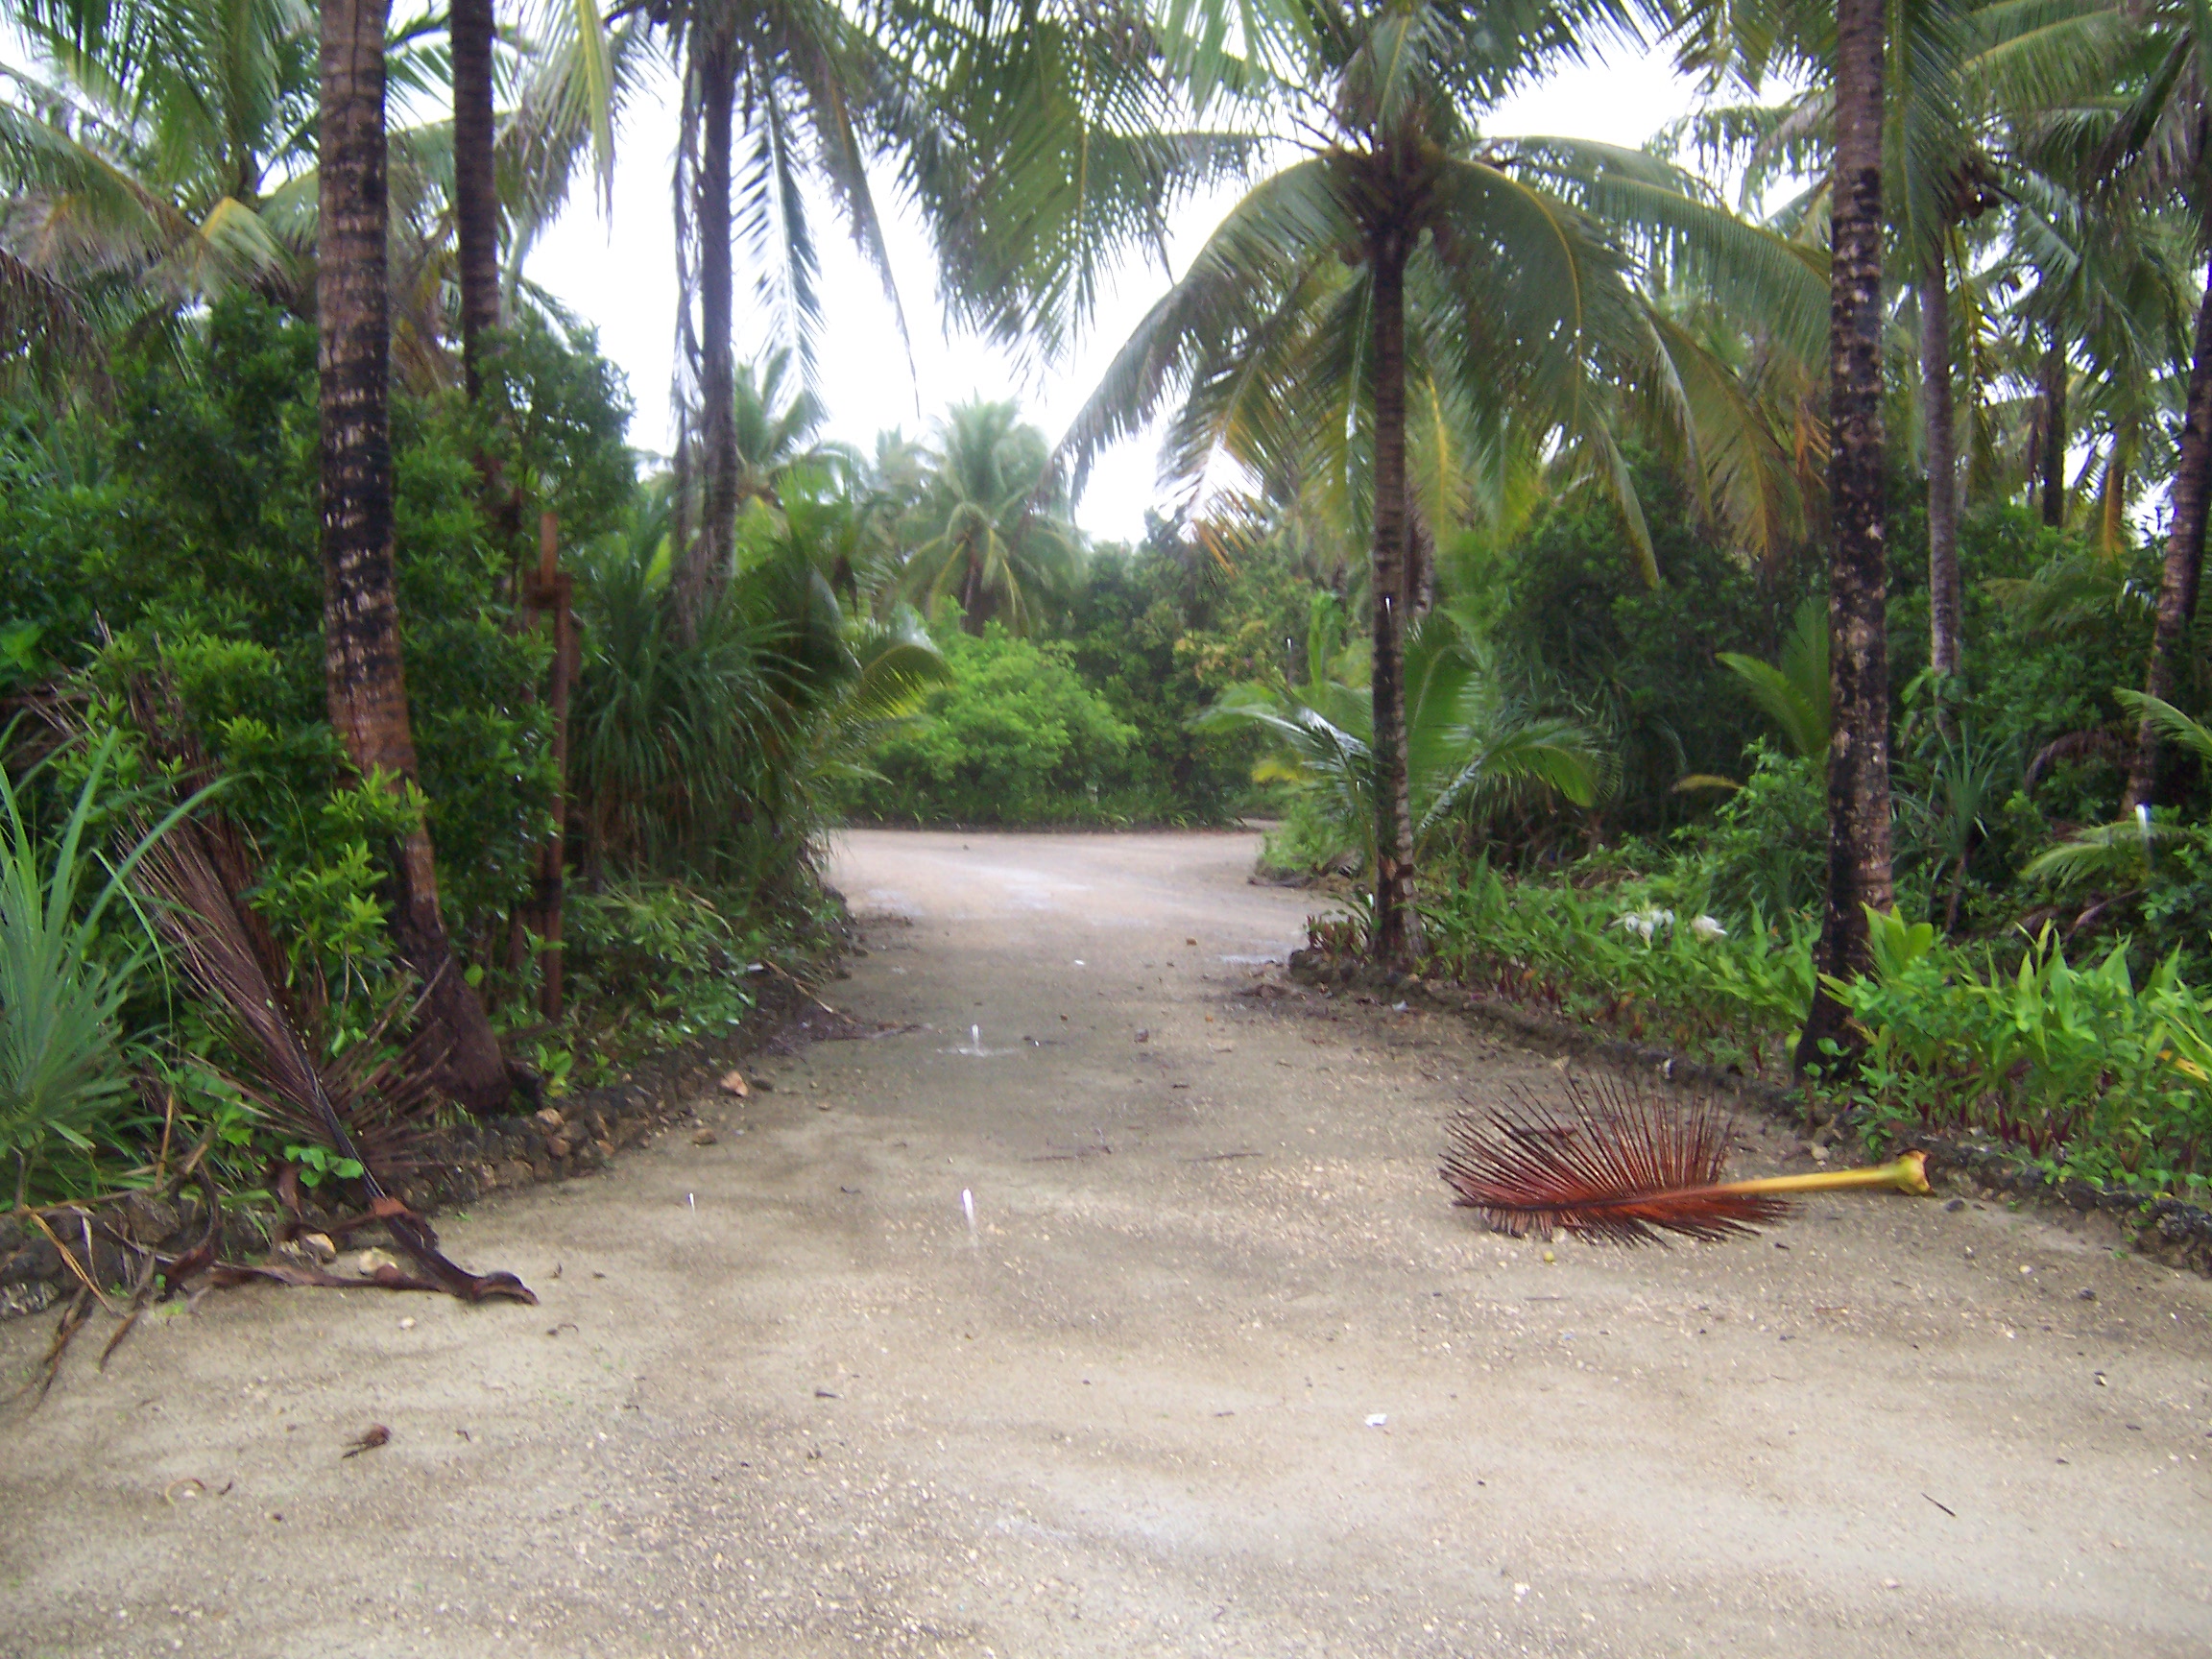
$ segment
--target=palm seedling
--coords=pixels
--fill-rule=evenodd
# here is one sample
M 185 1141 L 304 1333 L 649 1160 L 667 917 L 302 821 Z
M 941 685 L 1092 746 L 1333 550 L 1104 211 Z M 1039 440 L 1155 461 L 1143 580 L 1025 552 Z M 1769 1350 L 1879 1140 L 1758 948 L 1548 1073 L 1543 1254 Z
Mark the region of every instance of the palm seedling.
M 1825 758 L 1830 741 L 1829 634 L 1825 601 L 1816 594 L 1801 602 L 1777 661 L 1771 663 L 1737 652 L 1718 653 L 1718 660 L 1743 682 L 1747 695 L 1779 728 L 1791 753 L 1808 759 Z

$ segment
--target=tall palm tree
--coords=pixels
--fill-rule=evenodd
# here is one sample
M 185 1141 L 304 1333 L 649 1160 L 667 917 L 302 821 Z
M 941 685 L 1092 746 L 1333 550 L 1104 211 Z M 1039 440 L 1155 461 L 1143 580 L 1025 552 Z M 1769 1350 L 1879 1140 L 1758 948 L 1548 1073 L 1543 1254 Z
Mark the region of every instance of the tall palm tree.
M 487 336 L 500 321 L 498 226 L 494 151 L 493 43 L 495 23 L 493 0 L 447 0 L 452 86 L 452 203 L 458 256 L 463 361 L 467 394 L 472 401 L 480 395 Z
M 1870 968 L 1868 910 L 1893 909 L 1888 759 L 1884 444 L 1882 395 L 1885 7 L 1882 0 L 1838 0 L 1833 35 L 1834 154 L 1830 235 L 1832 282 L 1830 657 L 1832 722 L 1827 786 L 1829 870 L 1817 963 L 1824 974 L 1850 977 Z M 1798 1070 L 1825 1061 L 1825 1045 L 1848 1042 L 1845 1009 L 1821 983 L 1793 1055 Z
M 389 357 L 385 98 L 386 0 L 322 0 L 316 294 L 320 335 L 322 508 L 326 698 L 332 724 L 368 787 L 414 795 L 418 770 L 402 670 L 394 575 L 393 485 L 388 405 Z M 481 1002 L 455 961 L 440 909 L 434 855 L 426 825 L 419 814 L 396 850 L 392 930 L 400 953 L 424 983 L 424 1016 L 445 1040 L 445 1087 L 472 1110 L 493 1110 L 510 1094 L 504 1064 Z
M 926 607 L 951 596 L 961 608 L 964 629 L 977 635 L 994 618 L 1018 634 L 1037 623 L 1041 608 L 1070 590 L 1081 561 L 1081 536 L 1068 517 L 1068 501 L 1044 434 L 1021 421 L 1017 404 L 977 400 L 955 406 L 942 421 L 919 498 L 904 517 L 903 537 L 909 547 L 901 589 Z
M 1419 950 L 1405 735 L 1404 631 L 1423 593 L 1409 497 L 1409 407 L 1452 425 L 1468 453 L 1537 455 L 1562 444 L 1617 491 L 1633 538 L 1650 553 L 1611 419 L 1625 396 L 1663 405 L 1678 432 L 1695 429 L 1702 393 L 1742 415 L 1729 377 L 1676 363 L 1698 348 L 1634 289 L 1637 262 L 1714 282 L 1805 345 L 1817 338 L 1817 266 L 1778 238 L 1735 220 L 1678 172 L 1647 156 L 1555 139 L 1503 140 L 1480 133 L 1477 118 L 1552 59 L 1573 55 L 1619 17 L 1617 8 L 1579 0 L 1526 0 L 1504 7 L 1430 0 L 1370 8 L 1326 0 L 1282 46 L 1294 121 L 1310 138 L 1304 156 L 1266 179 L 1232 209 L 1184 276 L 1132 334 L 1065 444 L 1078 469 L 1102 445 L 1138 428 L 1170 393 L 1182 396 L 1163 469 L 1195 484 L 1220 457 L 1267 472 L 1266 456 L 1302 455 L 1304 475 L 1326 475 L 1338 456 L 1357 467 L 1369 529 L 1376 908 L 1373 948 L 1380 960 L 1403 963 Z
M 941 295 L 954 316 L 1022 349 L 1057 349 L 1089 312 L 1103 275 L 1130 245 L 1163 246 L 1173 203 L 1250 148 L 1249 138 L 1178 132 L 1176 94 L 1143 8 L 1130 0 L 1045 0 L 1017 8 L 936 0 L 860 10 L 816 0 L 652 0 L 647 12 L 669 30 L 684 65 L 685 105 L 676 180 L 680 279 L 679 469 L 699 478 L 696 512 L 675 590 L 680 608 L 697 608 L 725 568 L 739 493 L 733 438 L 734 238 L 755 269 L 757 298 L 776 339 L 796 346 L 803 371 L 822 321 L 809 187 L 822 187 L 899 306 L 868 169 L 889 168 L 934 239 Z
M 2126 68 L 2118 108 L 2087 160 L 2085 183 L 2103 182 L 2102 196 L 2110 207 L 2171 202 L 2192 230 L 2197 262 L 2212 248 L 2212 84 L 2203 56 L 2209 47 L 2201 10 L 2187 0 L 2162 0 L 2144 9 L 2139 49 Z M 2171 703 L 2176 691 L 2185 639 L 2197 612 L 2208 512 L 2212 512 L 2212 281 L 2208 281 L 2198 310 L 2176 461 L 2169 484 L 2170 519 L 2153 636 L 2143 694 L 2157 703 Z M 2125 797 L 2128 807 L 2156 799 L 2165 733 L 2147 712 L 2140 719 Z
M 681 550 L 673 594 L 681 615 L 697 615 L 727 573 L 741 493 L 735 425 L 735 242 L 741 235 L 758 269 L 762 296 L 780 311 L 781 334 L 805 345 L 820 322 L 815 244 L 804 193 L 807 182 L 826 182 L 866 254 L 889 283 L 889 264 L 865 164 L 886 149 L 877 111 L 893 72 L 878 41 L 830 0 L 682 0 L 656 13 L 670 28 L 683 64 L 683 121 L 676 186 L 680 277 L 686 291 L 680 325 L 680 473 L 696 462 L 699 477 L 698 519 Z

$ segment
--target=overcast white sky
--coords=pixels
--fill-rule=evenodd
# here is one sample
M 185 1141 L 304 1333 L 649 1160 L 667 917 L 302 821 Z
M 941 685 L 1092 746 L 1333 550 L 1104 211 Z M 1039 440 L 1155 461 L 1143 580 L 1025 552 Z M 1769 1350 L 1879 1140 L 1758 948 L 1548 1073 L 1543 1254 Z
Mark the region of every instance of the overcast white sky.
M 926 241 L 908 219 L 887 226 L 892 259 L 910 329 L 918 387 L 881 285 L 827 213 L 819 223 L 826 327 L 818 358 L 830 435 L 869 448 L 878 430 L 897 425 L 918 435 L 950 404 L 974 396 L 1020 397 L 1031 419 L 1056 443 L 1122 339 L 1168 283 L 1157 263 L 1130 266 L 1101 306 L 1095 325 L 1067 361 L 1029 374 L 990 346 L 943 327 Z M 622 130 L 612 219 L 582 192 L 534 252 L 529 274 L 599 329 L 601 349 L 626 371 L 638 408 L 631 441 L 647 449 L 665 449 L 672 440 L 667 393 L 674 332 L 675 286 L 669 180 L 677 119 L 672 100 L 639 98 Z M 1556 133 L 1636 146 L 1691 106 L 1694 95 L 1660 54 L 1566 72 L 1507 106 L 1487 127 L 1500 133 Z M 1133 540 L 1142 535 L 1144 510 L 1156 500 L 1154 444 L 1148 440 L 1127 442 L 1096 466 L 1077 517 L 1099 539 Z M 1231 196 L 1188 210 L 1174 228 L 1170 252 L 1179 272 L 1203 243 Z M 746 328 L 744 275 L 740 271 L 739 350 L 749 355 L 769 343 Z

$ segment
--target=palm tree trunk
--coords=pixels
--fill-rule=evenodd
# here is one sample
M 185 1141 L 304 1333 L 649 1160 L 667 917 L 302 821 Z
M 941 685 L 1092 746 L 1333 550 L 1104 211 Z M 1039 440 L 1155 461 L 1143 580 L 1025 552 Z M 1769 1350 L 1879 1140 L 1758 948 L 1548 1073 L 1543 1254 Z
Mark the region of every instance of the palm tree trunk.
M 1930 611 L 1930 665 L 1938 676 L 1956 676 L 1960 662 L 1961 594 L 1958 552 L 1958 466 L 1947 269 L 1940 250 L 1927 256 L 1920 285 L 1921 347 L 1928 502 Z
M 1376 819 L 1373 957 L 1387 966 L 1408 966 L 1420 950 L 1419 925 L 1412 902 L 1412 848 L 1406 747 L 1406 691 L 1404 674 L 1405 596 L 1408 541 L 1406 482 L 1405 235 L 1396 227 L 1377 230 L 1371 245 L 1375 412 L 1371 592 L 1373 601 L 1372 742 Z
M 325 669 L 328 714 L 349 757 L 370 785 L 403 790 L 418 775 L 402 670 L 394 580 L 394 538 L 388 405 L 389 364 L 384 38 L 389 0 L 323 0 L 321 12 L 320 223 L 317 264 L 320 361 L 322 544 L 325 592 Z M 443 1086 L 471 1110 L 488 1110 L 505 1102 L 509 1082 L 484 1010 L 454 960 L 440 911 L 433 853 L 426 827 L 420 824 L 400 842 L 394 859 L 392 931 L 400 955 L 426 984 L 424 1017 L 447 1041 Z
M 2065 518 L 2067 427 L 2066 396 L 2069 364 L 2055 323 L 2041 368 L 2041 518 L 2046 526 L 2060 527 Z
M 2199 316 L 2177 462 L 2169 486 L 2172 517 L 2145 689 L 2149 695 L 2171 702 L 2176 686 L 2180 659 L 2197 606 L 2206 528 L 2208 490 L 2212 490 L 2212 286 L 2208 286 Z M 2147 716 L 2140 726 L 2124 802 L 2125 809 L 2156 800 L 2161 744 L 2152 722 Z
M 1825 973 L 1845 978 L 1869 967 L 1866 909 L 1892 908 L 1886 637 L 1886 568 L 1882 385 L 1882 166 L 1884 0 L 1839 0 L 1835 78 L 1836 153 L 1832 220 L 1831 562 L 1830 599 L 1832 732 L 1827 790 L 1829 870 L 1817 965 Z M 1796 1070 L 1824 1062 L 1823 1041 L 1849 1042 L 1845 1010 L 1823 985 L 1817 989 L 1793 1058 Z
M 1435 553 L 1433 534 L 1409 488 L 1407 515 L 1404 617 L 1414 620 L 1426 613 L 1433 604 Z
M 500 311 L 494 160 L 494 123 L 493 71 L 494 18 L 493 0 L 450 0 L 449 26 L 453 87 L 454 209 L 459 261 L 462 341 L 467 392 L 472 402 L 479 397 L 488 334 L 498 326 Z
M 732 167 L 736 60 L 734 46 L 724 30 L 711 29 L 695 36 L 701 126 L 701 150 L 694 220 L 698 250 L 704 499 L 698 537 L 686 551 L 678 585 L 679 611 L 689 625 L 702 613 L 726 571 L 733 547 L 737 502 L 733 332 Z

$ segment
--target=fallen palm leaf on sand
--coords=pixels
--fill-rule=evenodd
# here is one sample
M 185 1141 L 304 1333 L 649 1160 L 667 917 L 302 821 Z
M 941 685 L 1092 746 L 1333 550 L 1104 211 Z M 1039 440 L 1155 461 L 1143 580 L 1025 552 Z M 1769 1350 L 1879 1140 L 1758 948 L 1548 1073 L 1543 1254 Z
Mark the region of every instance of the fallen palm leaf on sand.
M 1623 1245 L 1661 1241 L 1665 1233 L 1715 1240 L 1782 1217 L 1793 1193 L 1876 1188 L 1928 1194 L 1923 1154 L 1911 1151 L 1877 1167 L 1723 1182 L 1731 1129 L 1730 1116 L 1708 1100 L 1684 1107 L 1613 1079 L 1569 1077 L 1565 1107 L 1550 1107 L 1517 1089 L 1513 1107 L 1482 1116 L 1469 1113 L 1455 1120 L 1441 1173 L 1459 1206 L 1475 1209 L 1485 1225 L 1509 1236 L 1551 1238 L 1555 1231 Z

